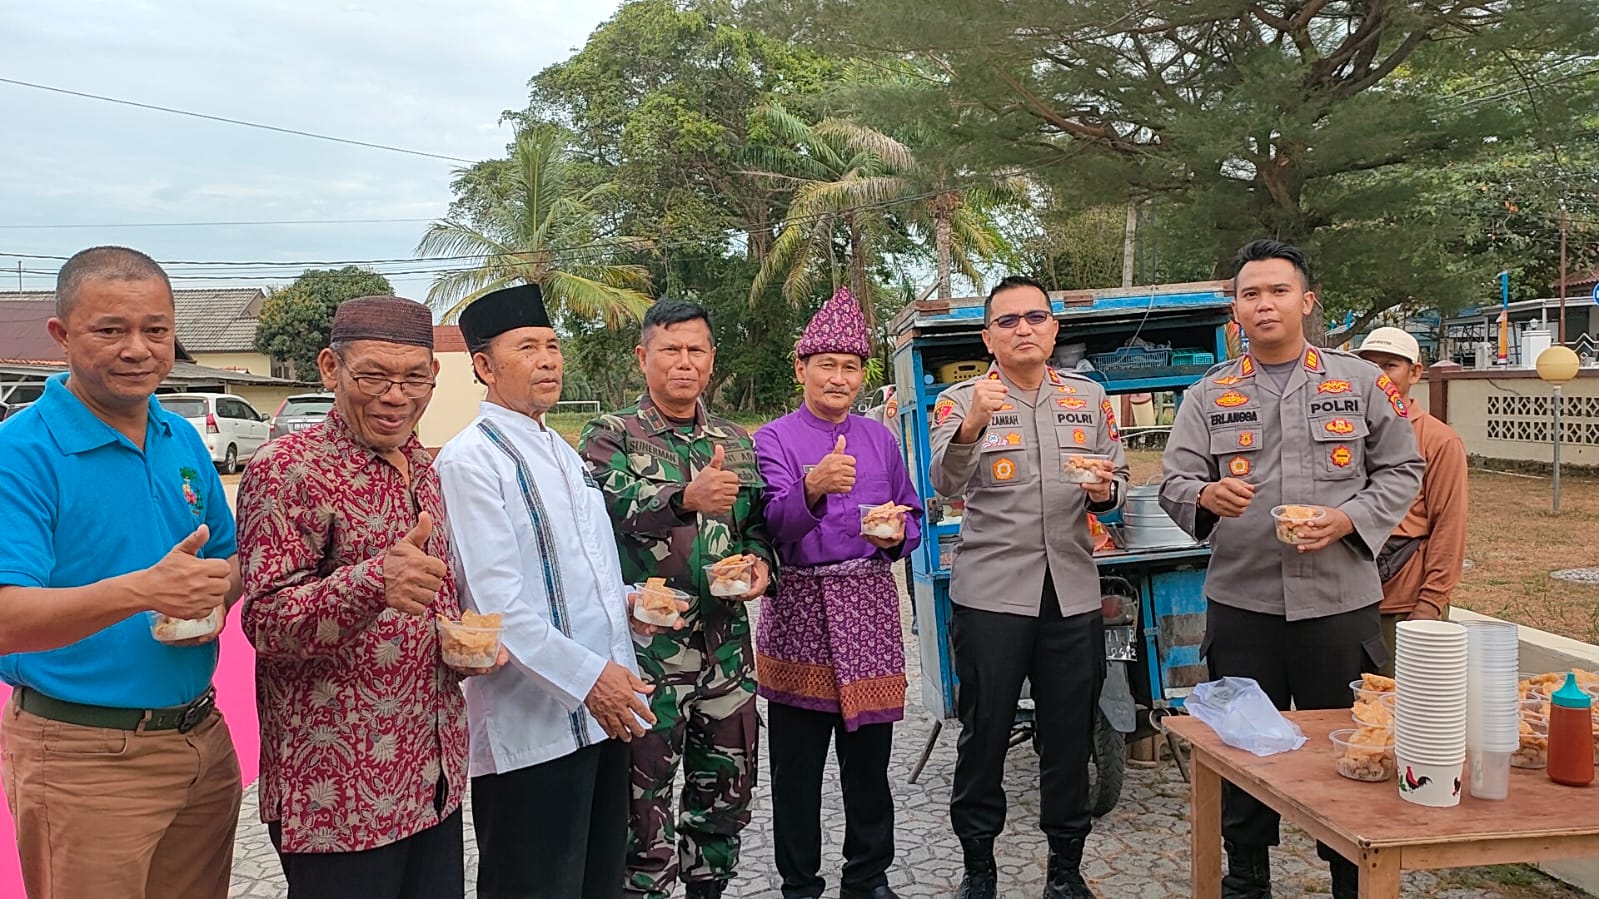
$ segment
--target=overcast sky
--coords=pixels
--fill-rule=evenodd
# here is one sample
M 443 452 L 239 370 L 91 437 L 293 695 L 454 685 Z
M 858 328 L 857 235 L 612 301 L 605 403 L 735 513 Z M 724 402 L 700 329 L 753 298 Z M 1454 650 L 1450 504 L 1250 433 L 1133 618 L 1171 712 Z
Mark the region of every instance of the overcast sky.
M 0 5 L 0 77 L 472 160 L 502 156 L 511 131 L 498 123 L 501 111 L 525 107 L 529 76 L 569 55 L 619 4 L 614 0 L 395 0 L 331 3 L 302 0 L 209 0 L 205 2 L 14 0 Z M 454 163 L 211 122 L 0 83 L 0 289 L 16 289 L 18 253 L 64 256 L 89 245 L 116 243 L 140 248 L 159 260 L 311 262 L 410 258 L 428 220 L 445 214 Z M 112 224 L 416 218 L 420 221 L 349 224 L 116 228 Z M 286 284 L 298 269 L 237 269 L 243 280 L 180 280 L 176 286 Z M 23 259 L 28 289 L 52 289 L 57 260 Z M 416 275 L 390 277 L 399 293 L 421 299 L 431 279 Z M 228 272 L 169 266 L 173 275 Z M 87 228 L 43 228 L 39 225 L 95 225 Z

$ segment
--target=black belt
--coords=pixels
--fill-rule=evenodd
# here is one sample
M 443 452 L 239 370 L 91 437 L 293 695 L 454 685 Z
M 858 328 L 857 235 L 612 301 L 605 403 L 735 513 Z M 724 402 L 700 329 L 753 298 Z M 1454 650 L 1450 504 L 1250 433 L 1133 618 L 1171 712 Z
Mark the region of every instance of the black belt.
M 208 718 L 215 707 L 215 688 L 209 686 L 198 698 L 184 706 L 153 709 L 131 709 L 80 704 L 56 699 L 29 688 L 19 688 L 17 695 L 19 708 L 31 714 L 56 721 L 83 726 L 136 731 L 176 730 L 186 734 Z

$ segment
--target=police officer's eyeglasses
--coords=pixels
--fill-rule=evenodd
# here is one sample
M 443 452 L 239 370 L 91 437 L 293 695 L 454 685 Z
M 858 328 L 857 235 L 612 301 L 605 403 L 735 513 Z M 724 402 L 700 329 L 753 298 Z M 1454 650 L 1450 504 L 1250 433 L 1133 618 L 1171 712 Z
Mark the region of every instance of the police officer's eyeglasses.
M 1016 328 L 1023 319 L 1031 326 L 1037 327 L 1042 325 L 1051 318 L 1051 313 L 1043 310 L 1032 310 L 1022 314 L 1011 313 L 994 317 L 990 322 L 991 326 L 1007 330 Z

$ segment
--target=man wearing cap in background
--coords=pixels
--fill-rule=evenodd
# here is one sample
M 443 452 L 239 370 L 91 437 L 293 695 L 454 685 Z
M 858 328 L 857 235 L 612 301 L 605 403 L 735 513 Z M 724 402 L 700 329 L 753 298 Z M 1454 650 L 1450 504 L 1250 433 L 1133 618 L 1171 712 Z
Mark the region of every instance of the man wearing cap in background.
M 931 478 L 943 497 L 966 495 L 960 542 L 951 565 L 952 634 L 961 726 L 951 800 L 951 820 L 964 852 L 965 872 L 959 899 L 991 899 L 999 893 L 993 846 L 1005 823 L 1004 767 L 1023 682 L 1030 682 L 1039 742 L 1041 807 L 1040 826 L 1050 845 L 1045 899 L 1093 896 L 1079 872 L 1085 843 L 1093 827 L 1086 778 L 1106 661 L 1100 591 L 1086 515 L 1119 508 L 1129 474 L 1110 402 L 1098 382 L 1047 366 L 1059 328 L 1044 287 L 1028 278 L 1002 279 L 985 301 L 983 339 L 995 361 L 984 375 L 947 388 L 933 405 Z M 1067 481 L 1067 460 L 1088 454 L 1106 458 L 1085 460 L 1099 479 L 1083 484 Z
M 578 454 L 540 419 L 560 398 L 564 371 L 561 347 L 536 284 L 490 292 L 467 307 L 458 319 L 479 381 L 488 387 L 477 418 L 441 449 L 435 465 L 450 515 L 457 579 L 465 606 L 502 616 L 501 639 L 511 658 L 506 671 L 467 681 L 474 831 L 480 856 L 477 885 L 480 899 L 615 899 L 624 877 L 630 764 L 627 741 L 643 735 L 656 720 L 641 697 L 651 689 L 638 678 L 627 597 L 604 499 Z
M 635 406 L 591 420 L 583 431 L 579 449 L 605 495 L 626 580 L 636 583 L 657 576 L 691 596 L 681 630 L 636 638 L 641 675 L 653 687 L 649 702 L 657 723 L 646 735 L 631 742 L 632 782 L 626 896 L 667 899 L 682 878 L 688 899 L 718 899 L 736 872 L 742 829 L 748 824 L 757 771 L 757 717 L 748 613 L 743 603 L 766 592 L 775 559 L 763 524 L 764 488 L 750 436 L 735 423 L 709 414 L 703 399 L 716 357 L 709 313 L 696 304 L 661 299 L 646 312 L 636 353 L 647 388 Z M 724 598 L 711 595 L 705 565 L 736 557 L 748 559 L 754 568 L 748 593 Z M 685 777 L 680 815 L 673 815 L 674 787 L 680 763 Z
M 458 898 L 465 892 L 461 804 L 466 786 L 467 722 L 460 678 L 494 670 L 456 671 L 443 663 L 434 616 L 461 617 L 445 511 L 433 462 L 414 433 L 435 385 L 431 312 L 423 305 L 397 297 L 363 297 L 341 303 L 318 363 L 323 383 L 336 397 L 325 422 L 266 444 L 247 468 L 237 497 L 245 584 L 243 626 L 257 653 L 258 704 L 261 722 L 260 813 L 280 858 L 291 897 Z
M 826 884 L 821 876 L 821 787 L 829 742 L 834 744 L 841 772 L 845 827 L 841 899 L 895 899 L 885 874 L 894 857 L 894 808 L 888 776 L 893 722 L 902 719 L 906 684 L 898 589 L 890 566 L 919 545 L 921 504 L 892 434 L 878 422 L 850 413 L 872 348 L 861 310 L 848 290 L 840 290 L 817 312 L 796 346 L 795 372 L 805 391 L 799 409 L 762 427 L 754 436 L 761 472 L 767 486 L 766 521 L 780 559 L 782 578 L 774 596 L 764 602 L 757 632 L 757 690 L 767 700 L 776 862 L 785 899 L 820 899 Z M 894 536 L 863 534 L 863 506 L 886 506 L 900 529 Z
M 1161 505 L 1178 525 L 1197 539 L 1210 541 L 1212 552 L 1206 573 L 1207 623 L 1202 645 L 1211 677 L 1252 677 L 1279 709 L 1335 709 L 1353 705 L 1349 682 L 1386 664 L 1378 608 L 1382 593 L 1374 560 L 1420 487 L 1422 466 L 1398 390 L 1387 377 L 1349 353 L 1311 346 L 1304 337 L 1304 321 L 1316 305 L 1308 263 L 1299 249 L 1274 240 L 1256 240 L 1237 253 L 1233 315 L 1249 338 L 1249 352 L 1213 367 L 1185 393 L 1164 453 Z M 1221 895 L 1233 899 L 1271 896 L 1269 848 L 1279 843 L 1279 815 L 1246 793 L 1226 783 L 1223 798 L 1222 832 L 1229 861 Z M 1298 526 L 1298 546 L 1278 542 L 1271 509 L 1287 503 L 1321 508 L 1321 519 Z M 1323 844 L 1318 855 L 1330 864 L 1334 897 L 1354 899 L 1359 869 Z
M 1397 622 L 1406 619 L 1446 619 L 1451 596 L 1461 577 L 1464 562 L 1468 512 L 1467 456 L 1460 436 L 1451 427 L 1411 402 L 1410 392 L 1425 372 L 1417 339 L 1397 327 L 1376 328 L 1362 343 L 1357 354 L 1383 371 L 1393 383 L 1401 397 L 1425 466 L 1420 493 L 1376 558 L 1378 572 L 1383 582 L 1382 633 L 1391 657 L 1382 672 L 1392 676 Z
M 97 247 L 77 253 L 61 267 L 49 332 L 62 349 L 69 371 L 49 378 L 42 398 L 0 426 L 0 655 L 0 677 L 15 688 L 0 724 L 5 792 L 16 830 L 24 887 L 31 898 L 141 899 L 172 896 L 220 899 L 228 894 L 241 773 L 227 726 L 213 706 L 221 614 L 212 633 L 169 646 L 153 638 L 150 611 L 181 619 L 202 619 L 237 599 L 240 590 L 233 521 L 222 484 L 194 427 L 161 407 L 152 395 L 174 366 L 175 322 L 170 282 L 160 266 L 143 253 L 120 247 Z

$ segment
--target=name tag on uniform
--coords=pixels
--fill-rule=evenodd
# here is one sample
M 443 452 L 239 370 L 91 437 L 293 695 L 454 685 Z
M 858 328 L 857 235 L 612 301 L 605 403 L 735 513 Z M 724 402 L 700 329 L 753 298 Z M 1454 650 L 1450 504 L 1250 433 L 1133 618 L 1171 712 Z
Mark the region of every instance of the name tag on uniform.
M 1254 410 L 1243 410 L 1230 412 L 1210 413 L 1210 423 L 1212 427 L 1241 423 L 1258 423 L 1258 412 Z
M 997 412 L 991 415 L 990 426 L 997 427 L 1007 427 L 1014 428 L 1020 426 L 1020 415 L 1015 412 Z

